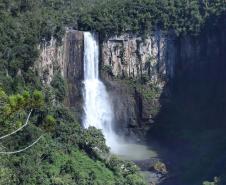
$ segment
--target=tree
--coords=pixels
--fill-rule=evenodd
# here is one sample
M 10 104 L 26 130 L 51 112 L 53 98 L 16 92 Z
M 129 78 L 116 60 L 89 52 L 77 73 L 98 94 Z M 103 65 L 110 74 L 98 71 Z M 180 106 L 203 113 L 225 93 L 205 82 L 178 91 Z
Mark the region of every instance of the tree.
M 0 136 L 0 142 L 4 139 L 16 134 L 28 125 L 31 114 L 33 109 L 35 108 L 39 108 L 43 105 L 44 99 L 44 98 L 41 92 L 37 90 L 33 92 L 32 97 L 28 91 L 25 91 L 21 96 L 20 94 L 8 96 L 1 88 L 0 90 L 0 116 L 1 114 L 0 125 L 1 133 L 3 133 L 11 131 L 11 132 L 2 136 Z M 22 149 L 15 151 L 6 152 L 4 151 L 0 151 L 0 154 L 12 154 L 19 153 L 26 150 L 34 145 L 40 140 L 42 136 L 41 136 L 31 144 L 28 146 Z M 26 120 L 25 124 L 21 125 L 20 120 L 15 120 L 19 117 L 16 115 L 20 115 L 24 113 L 26 109 L 29 109 L 30 111 L 26 119 Z M 12 122 L 15 122 L 20 124 L 12 124 Z

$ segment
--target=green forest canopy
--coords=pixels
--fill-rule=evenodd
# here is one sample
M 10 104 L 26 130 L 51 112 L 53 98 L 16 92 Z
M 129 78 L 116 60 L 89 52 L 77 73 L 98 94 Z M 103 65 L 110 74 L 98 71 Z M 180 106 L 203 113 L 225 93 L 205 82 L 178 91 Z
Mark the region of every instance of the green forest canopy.
M 127 32 L 131 32 L 140 34 L 144 34 L 153 30 L 171 31 L 179 35 L 189 34 L 196 35 L 208 24 L 208 29 L 214 29 L 215 25 L 224 24 L 226 5 L 225 0 L 132 0 L 43 0 L 0 0 L 0 66 L 1 70 L 8 73 L 12 76 L 16 74 L 18 68 L 24 71 L 28 71 L 33 64 L 38 55 L 37 44 L 41 43 L 45 40 L 49 41 L 53 35 L 59 42 L 62 40 L 63 34 L 66 26 L 82 30 L 91 30 L 99 32 L 104 36 L 109 36 L 113 34 L 121 34 Z M 36 84 L 35 80 L 29 78 L 31 71 L 25 75 L 26 80 Z
M 86 184 L 91 182 L 100 183 L 111 182 L 117 184 L 140 185 L 145 184 L 138 173 L 138 170 L 132 163 L 121 161 L 114 157 L 108 161 L 101 159 L 92 149 L 99 143 L 98 147 L 102 149 L 104 153 L 108 152 L 102 133 L 94 128 L 85 130 L 81 127 L 76 118 L 63 104 L 66 89 L 63 78 L 56 76 L 50 87 L 44 87 L 33 67 L 39 53 L 37 46 L 45 41 L 49 41 L 54 36 L 60 44 L 66 27 L 71 27 L 76 29 L 96 31 L 107 37 L 113 34 L 120 34 L 128 32 L 143 34 L 155 30 L 174 31 L 178 36 L 188 34 L 196 35 L 209 24 L 211 29 L 220 24 L 225 16 L 225 0 L 219 0 L 95 0 L 0 0 L 0 107 L 0 130 L 2 135 L 21 126 L 30 109 L 34 109 L 32 113 L 29 126 L 22 132 L 11 138 L 1 141 L 1 151 L 6 149 L 15 150 L 19 149 L 42 134 L 45 138 L 33 148 L 22 154 L 0 157 L 0 184 L 60 184 Z M 126 166 L 127 172 L 120 171 L 122 164 Z M 73 161 L 75 157 L 84 159 L 84 161 Z M 101 178 L 99 174 L 101 170 L 106 171 Z M 88 167 L 91 180 L 85 172 Z M 78 170 L 72 167 L 78 165 Z M 52 99 L 56 99 L 53 105 Z

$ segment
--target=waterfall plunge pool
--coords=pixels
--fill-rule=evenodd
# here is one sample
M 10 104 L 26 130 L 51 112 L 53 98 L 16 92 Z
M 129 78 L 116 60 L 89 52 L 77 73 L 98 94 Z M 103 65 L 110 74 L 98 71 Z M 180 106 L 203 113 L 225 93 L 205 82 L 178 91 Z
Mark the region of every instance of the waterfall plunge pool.
M 121 158 L 123 159 L 135 161 L 144 160 L 149 160 L 151 158 L 157 158 L 158 156 L 157 152 L 152 149 L 149 147 L 145 145 L 140 144 L 126 143 L 119 143 L 117 152 L 112 152 L 117 155 Z

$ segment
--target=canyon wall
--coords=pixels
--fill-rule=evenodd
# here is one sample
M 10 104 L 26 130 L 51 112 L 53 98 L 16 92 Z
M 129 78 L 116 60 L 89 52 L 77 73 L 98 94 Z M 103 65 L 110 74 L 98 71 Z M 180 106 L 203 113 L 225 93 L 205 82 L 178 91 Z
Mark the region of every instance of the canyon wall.
M 165 34 L 162 32 L 155 32 L 144 38 L 133 35 L 123 35 L 119 37 L 113 37 L 102 43 L 102 64 L 103 78 L 108 86 L 112 95 L 112 102 L 115 112 L 115 117 L 118 128 L 124 128 L 130 134 L 135 132 L 139 135 L 144 135 L 144 131 L 157 123 L 155 118 L 161 110 L 166 108 L 165 104 L 170 103 L 172 94 L 177 94 L 178 89 L 187 89 L 188 92 L 182 92 L 180 96 L 192 94 L 195 89 L 204 96 L 206 92 L 218 86 L 222 88 L 224 80 L 225 61 L 226 55 L 225 51 L 226 45 L 226 37 L 223 30 L 215 30 L 218 34 L 205 30 L 198 36 L 186 36 L 176 37 L 171 34 Z M 206 89 L 200 90 L 204 85 Z M 133 82 L 138 80 L 138 84 Z
M 39 46 L 40 56 L 35 66 L 41 78 L 43 84 L 50 85 L 53 78 L 59 72 L 64 79 L 67 85 L 67 96 L 64 103 L 70 107 L 81 107 L 82 96 L 81 95 L 81 90 L 83 75 L 83 32 L 78 31 L 74 30 L 66 30 L 65 35 L 61 44 L 56 42 L 56 41 L 53 37 L 49 42 L 45 42 Z
M 225 53 L 223 49 L 225 45 L 225 35 L 221 31 L 217 36 L 213 33 L 204 33 L 198 37 L 182 37 L 178 38 L 171 34 L 166 34 L 160 31 L 151 34 L 144 38 L 135 35 L 127 34 L 110 38 L 100 42 L 100 58 L 101 62 L 100 67 L 102 80 L 104 81 L 110 94 L 111 100 L 115 113 L 115 128 L 120 132 L 131 134 L 141 132 L 137 135 L 143 135 L 144 131 L 149 129 L 151 125 L 155 124 L 154 119 L 165 102 L 169 101 L 170 97 L 172 84 L 178 76 L 188 73 L 188 78 L 192 78 L 192 74 L 196 73 L 200 76 L 205 72 L 210 72 L 209 77 L 213 76 L 212 65 L 221 63 L 222 65 L 219 70 L 223 69 L 223 60 Z M 82 95 L 83 65 L 83 32 L 74 30 L 67 30 L 64 38 L 60 46 L 53 38 L 50 42 L 46 42 L 40 46 L 40 57 L 36 65 L 37 68 L 44 84 L 49 85 L 56 73 L 60 73 L 65 80 L 68 88 L 67 96 L 65 100 L 66 105 L 82 112 Z M 216 74 L 223 73 L 215 71 Z
M 160 77 L 172 78 L 174 74 L 174 69 L 176 53 L 175 44 L 175 37 L 170 37 L 166 35 L 160 31 L 151 34 L 145 38 L 133 35 L 126 34 L 118 37 L 114 37 L 110 38 L 102 43 L 102 65 L 107 66 L 111 66 L 112 72 L 115 77 L 123 77 L 138 78 L 144 76 L 149 76 L 152 83 L 156 83 Z
M 145 127 L 153 123 L 154 112 L 160 107 L 159 98 L 168 79 L 173 78 L 176 52 L 175 51 L 174 38 L 170 38 L 159 32 L 156 33 L 146 38 L 137 37 L 132 35 L 125 35 L 108 39 L 100 44 L 100 54 L 102 78 L 105 82 L 108 88 L 110 94 L 112 105 L 115 111 L 115 127 L 120 132 L 131 134 L 131 130 L 141 130 Z M 36 67 L 37 68 L 43 84 L 50 85 L 54 77 L 59 72 L 66 82 L 67 86 L 67 96 L 64 103 L 82 113 L 82 95 L 83 65 L 83 32 L 72 30 L 67 30 L 61 45 L 52 38 L 50 42 L 44 42 L 40 47 L 40 58 L 36 63 Z M 142 77 L 147 79 L 149 84 L 148 86 L 142 86 L 142 88 L 147 88 L 146 92 L 150 89 L 149 85 L 154 88 L 158 90 L 148 98 L 145 98 L 139 88 L 129 85 L 130 81 L 134 79 L 141 79 Z M 107 67 L 111 69 L 111 76 L 106 72 Z
M 175 73 L 176 58 L 177 54 L 176 44 L 176 40 L 175 36 L 168 36 L 162 32 L 158 31 L 151 34 L 145 38 L 133 35 L 126 34 L 118 37 L 113 37 L 103 42 L 101 46 L 101 61 L 103 74 L 102 76 L 108 86 L 115 112 L 115 123 L 117 124 L 116 128 L 123 128 L 123 132 L 134 135 L 134 133 L 138 134 L 140 138 L 143 134 L 144 130 L 149 128 L 154 123 L 153 119 L 161 107 L 160 98 L 161 95 L 166 92 L 165 87 L 168 82 L 174 77 Z

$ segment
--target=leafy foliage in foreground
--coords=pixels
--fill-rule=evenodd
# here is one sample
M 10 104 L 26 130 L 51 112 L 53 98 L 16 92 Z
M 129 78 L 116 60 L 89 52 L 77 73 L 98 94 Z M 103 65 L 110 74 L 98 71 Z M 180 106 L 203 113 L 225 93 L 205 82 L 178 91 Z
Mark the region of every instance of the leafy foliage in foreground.
M 31 184 L 50 185 L 54 184 L 59 185 L 83 185 L 92 184 L 123 185 L 127 184 L 130 185 L 145 184 L 138 172 L 138 168 L 132 163 L 121 160 L 111 156 L 108 152 L 108 149 L 105 144 L 105 140 L 101 132 L 93 127 L 86 131 L 78 124 L 70 112 L 70 111 L 59 105 L 60 106 L 54 108 L 52 107 L 50 111 L 55 119 L 56 125 L 49 133 L 33 125 L 28 128 L 26 133 L 20 133 L 16 135 L 17 140 L 16 145 L 28 142 L 22 138 L 30 138 L 32 133 L 37 130 L 45 136 L 40 141 L 40 142 L 30 149 L 22 153 L 15 155 L 5 156 L 1 156 L 0 161 L 1 172 L 0 174 L 1 184 L 5 185 L 10 184 L 17 184 L 24 185 Z M 8 138 L 7 142 L 3 143 L 7 148 L 11 148 L 15 147 L 15 142 Z M 36 123 L 36 119 L 40 118 L 34 116 L 32 122 Z M 98 153 L 96 152 L 95 148 L 98 148 Z
M 36 108 L 41 108 L 44 104 L 44 97 L 41 91 L 34 91 L 31 95 L 28 91 L 24 91 L 23 94 L 19 94 L 8 96 L 4 91 L 0 89 L 0 116 L 1 114 L 0 120 L 0 124 L 1 128 L 0 132 L 2 136 L 4 132 L 10 132 L 8 131 L 22 126 L 24 121 L 23 118 L 24 118 L 26 114 L 26 110 L 30 111 Z

